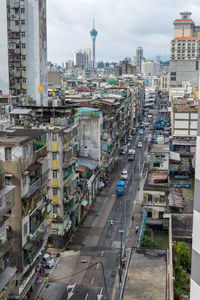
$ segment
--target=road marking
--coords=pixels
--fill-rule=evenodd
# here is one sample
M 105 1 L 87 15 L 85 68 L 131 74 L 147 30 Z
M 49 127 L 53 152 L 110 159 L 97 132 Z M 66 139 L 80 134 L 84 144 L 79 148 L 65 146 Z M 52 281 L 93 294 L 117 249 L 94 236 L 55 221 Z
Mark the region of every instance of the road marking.
M 76 285 L 76 283 L 72 285 L 69 284 L 67 287 L 67 292 L 70 288 L 71 290 L 72 291 L 68 292 L 68 300 L 73 296 L 74 292 L 73 292 Z
M 88 299 L 88 294 L 87 292 L 85 299 L 86 300 Z
M 99 294 L 97 296 L 97 300 L 101 300 L 102 296 L 103 298 L 103 294 L 102 291 L 103 293 L 103 288 L 101 288 L 101 290 Z
M 102 257 L 104 253 L 104 249 L 101 254 L 101 258 Z
M 111 229 L 109 232 L 109 235 L 111 235 Z
M 98 271 L 99 265 L 98 263 L 96 268 Z
M 91 286 L 92 285 L 94 281 L 94 276 L 91 282 Z

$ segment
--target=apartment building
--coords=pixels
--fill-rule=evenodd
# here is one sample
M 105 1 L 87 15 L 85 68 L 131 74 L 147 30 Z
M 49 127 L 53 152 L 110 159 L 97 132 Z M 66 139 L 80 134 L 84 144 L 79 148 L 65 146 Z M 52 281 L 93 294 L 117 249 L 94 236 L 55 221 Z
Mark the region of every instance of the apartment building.
M 157 89 L 154 87 L 147 86 L 146 88 L 145 86 L 145 94 L 144 107 L 146 108 L 151 107 L 149 108 L 153 108 L 157 100 L 158 94 Z
M 15 186 L 5 184 L 5 173 L 3 169 L 0 169 L 0 300 L 7 299 L 9 294 L 10 294 L 15 286 L 16 273 L 17 269 L 12 265 L 12 259 L 11 250 L 14 246 L 12 239 L 12 227 L 8 225 L 8 221 L 11 215 L 12 209 L 14 204 L 14 200 Z
M 3 0 L 0 4 L 0 34 L 2 38 L 0 43 L 0 62 L 1 66 L 0 73 L 0 89 L 3 94 L 7 94 L 18 95 L 22 94 L 30 96 L 38 105 L 48 106 L 47 93 L 47 45 L 46 22 L 46 0 L 41 0 L 33 1 L 29 0 L 25 1 L 17 0 Z M 42 92 L 37 91 L 41 84 L 42 86 Z
M 185 153 L 194 153 L 196 148 L 197 125 L 198 117 L 198 101 L 196 90 L 186 89 L 180 88 L 170 88 L 171 108 L 171 122 L 172 144 L 175 151 L 179 151 Z
M 199 82 L 199 71 L 200 49 L 200 26 L 196 26 L 194 22 L 191 18 L 191 12 L 180 12 L 180 18 L 175 20 L 173 23 L 174 25 L 174 38 L 171 42 L 170 57 L 170 86 L 176 86 L 178 82 L 185 81 L 191 81 L 193 87 L 198 86 Z
M 6 183 L 10 185 L 15 185 L 14 202 L 12 209 L 12 214 L 8 220 L 8 224 L 12 230 L 12 239 L 14 246 L 12 249 L 12 265 L 16 266 L 17 272 L 16 284 L 12 292 L 14 299 L 23 298 L 36 278 L 35 268 L 38 262 L 42 250 L 45 250 L 45 246 L 47 242 L 49 233 L 51 232 L 51 221 L 49 217 L 51 210 L 51 201 L 48 197 L 47 189 L 48 179 L 48 166 L 46 140 L 46 136 L 45 132 L 41 130 L 21 129 L 12 128 L 12 130 L 0 132 L 0 166 L 5 172 Z
M 150 225 L 159 226 L 161 227 L 165 225 L 163 217 L 165 213 L 168 206 L 169 177 L 169 145 L 160 145 L 154 144 L 156 145 L 152 145 L 151 153 L 150 166 L 144 186 L 143 206 L 147 211 L 147 215 L 146 224 Z
M 53 247 L 63 247 L 68 241 L 72 233 L 80 223 L 80 201 L 78 184 L 79 182 L 79 174 L 75 171 L 79 164 L 77 158 L 79 149 L 78 140 L 78 123 L 74 123 L 74 116 L 69 116 L 68 119 L 63 119 L 56 122 L 58 123 L 53 125 L 47 124 L 42 127 L 47 131 L 48 143 L 49 176 L 50 181 L 48 194 L 49 198 L 53 199 L 52 224 L 52 231 L 48 241 Z
M 141 65 L 141 73 L 145 76 L 147 75 L 156 76 L 160 75 L 160 62 L 158 62 L 150 60 L 142 60 Z
M 141 74 L 141 69 L 143 57 L 143 48 L 141 47 L 137 47 L 136 52 L 136 60 L 137 74 Z

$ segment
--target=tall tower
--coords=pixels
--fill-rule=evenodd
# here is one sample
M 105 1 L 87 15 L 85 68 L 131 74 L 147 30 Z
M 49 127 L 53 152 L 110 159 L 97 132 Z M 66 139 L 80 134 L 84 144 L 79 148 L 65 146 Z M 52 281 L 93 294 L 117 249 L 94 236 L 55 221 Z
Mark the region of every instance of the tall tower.
M 137 70 L 137 74 L 141 74 L 141 66 L 143 58 L 143 48 L 141 47 L 137 47 L 136 52 L 136 62 Z
M 92 54 L 92 66 L 94 70 L 95 67 L 95 45 L 96 37 L 98 33 L 95 28 L 95 20 L 93 17 L 93 28 L 90 32 L 90 33 L 92 40 L 93 45 Z

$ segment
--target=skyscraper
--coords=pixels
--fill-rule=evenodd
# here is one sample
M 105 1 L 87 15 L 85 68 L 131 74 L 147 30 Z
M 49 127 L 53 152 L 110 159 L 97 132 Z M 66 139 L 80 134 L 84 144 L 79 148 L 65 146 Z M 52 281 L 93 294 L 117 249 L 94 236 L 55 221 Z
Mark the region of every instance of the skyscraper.
M 141 47 L 137 47 L 136 52 L 136 62 L 137 70 L 137 74 L 141 74 L 141 63 L 143 59 L 143 48 Z
M 200 26 L 196 26 L 194 22 L 191 18 L 191 12 L 181 12 L 179 19 L 174 20 L 173 25 L 174 23 L 174 38 L 171 42 L 171 46 L 170 69 L 170 86 L 175 86 L 181 81 L 190 81 L 193 87 L 198 86 L 199 70 L 200 52 Z
M 0 3 L 0 65 L 2 66 L 0 69 L 0 89 L 4 95 L 5 94 L 19 95 L 21 94 L 28 95 L 39 105 L 48 106 L 47 87 L 47 44 L 46 21 L 46 0 L 28 0 L 24 1 L 16 0 L 2 0 Z M 38 88 L 42 83 L 42 89 L 39 93 Z
M 93 45 L 92 50 L 92 66 L 94 70 L 95 67 L 95 45 L 96 37 L 98 33 L 95 28 L 95 20 L 93 17 L 93 28 L 90 32 L 90 33 L 92 40 Z

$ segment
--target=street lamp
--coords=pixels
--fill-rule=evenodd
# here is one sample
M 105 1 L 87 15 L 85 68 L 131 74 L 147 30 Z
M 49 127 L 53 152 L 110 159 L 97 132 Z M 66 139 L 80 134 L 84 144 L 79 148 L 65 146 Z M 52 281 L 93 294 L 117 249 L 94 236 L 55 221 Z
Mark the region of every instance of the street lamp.
M 121 283 L 122 271 L 122 236 L 124 232 L 124 230 L 119 230 L 120 235 L 121 233 L 121 237 L 120 252 L 120 262 L 119 277 L 119 283 Z

